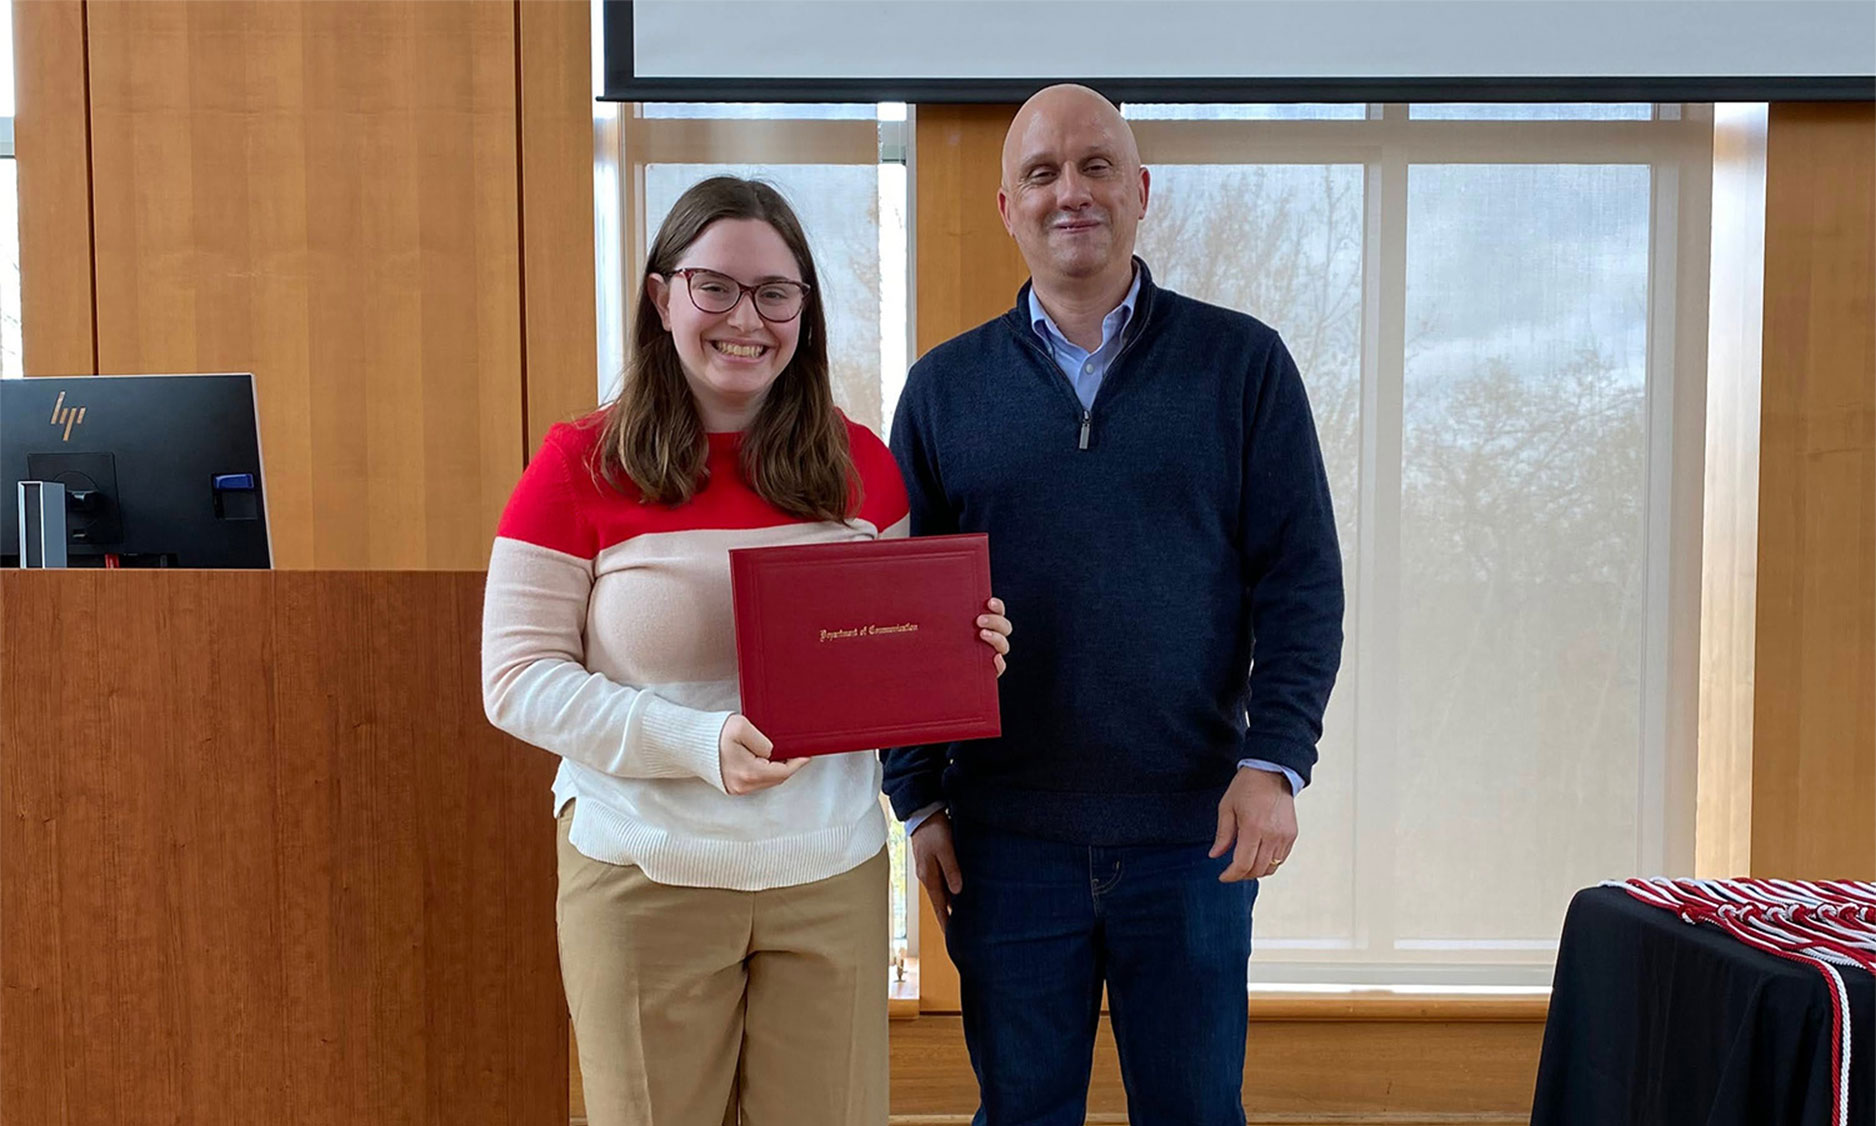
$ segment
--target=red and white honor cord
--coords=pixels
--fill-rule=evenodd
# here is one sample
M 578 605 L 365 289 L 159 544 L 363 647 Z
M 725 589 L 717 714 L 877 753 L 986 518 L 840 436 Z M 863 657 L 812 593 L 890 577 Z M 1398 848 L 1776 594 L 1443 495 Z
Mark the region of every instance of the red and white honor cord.
M 1876 883 L 1755 879 L 1718 880 L 1635 878 L 1623 881 L 1607 881 L 1603 886 L 1621 887 L 1637 900 L 1672 912 L 1689 924 L 1713 925 L 1756 949 L 1815 968 L 1825 979 L 1832 1003 L 1832 1063 L 1836 1077 L 1833 1126 L 1847 1126 L 1852 1045 L 1848 992 L 1837 966 L 1857 967 L 1876 974 Z

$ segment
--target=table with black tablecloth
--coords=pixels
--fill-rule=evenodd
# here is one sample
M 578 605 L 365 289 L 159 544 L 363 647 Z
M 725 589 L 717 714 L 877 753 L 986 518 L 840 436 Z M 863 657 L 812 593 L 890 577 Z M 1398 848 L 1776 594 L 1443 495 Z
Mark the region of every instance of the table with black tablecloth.
M 1751 947 L 1714 927 L 1689 925 L 1672 912 L 1638 901 L 1619 887 L 1594 887 L 1576 894 L 1563 927 L 1535 1095 L 1534 1126 L 1829 1126 L 1837 1081 L 1831 1050 L 1833 1004 L 1828 984 L 1817 969 Z M 1848 1122 L 1854 1126 L 1876 1126 L 1876 982 L 1867 971 L 1839 966 L 1850 999 L 1853 1045 Z

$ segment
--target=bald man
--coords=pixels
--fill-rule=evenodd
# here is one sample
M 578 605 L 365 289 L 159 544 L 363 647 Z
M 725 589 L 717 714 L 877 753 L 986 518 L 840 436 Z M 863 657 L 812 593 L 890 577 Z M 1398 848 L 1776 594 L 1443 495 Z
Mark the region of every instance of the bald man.
M 965 1035 L 982 1094 L 977 1126 L 1081 1126 L 1104 985 L 1134 1126 L 1241 1126 L 1251 916 L 1259 880 L 1279 871 L 1298 836 L 1293 795 L 1308 783 L 1342 644 L 1343 584 L 1331 501 L 1303 381 L 1277 333 L 1252 318 L 1163 290 L 1133 252 L 1151 186 L 1129 127 L 1112 103 L 1082 86 L 1044 89 L 1020 109 L 1005 140 L 998 207 L 1032 274 L 1009 312 L 934 349 L 911 369 L 890 438 L 909 490 L 913 534 L 988 532 L 995 583 L 1025 638 L 1001 685 L 1001 738 L 884 752 L 886 786 L 960 974 Z

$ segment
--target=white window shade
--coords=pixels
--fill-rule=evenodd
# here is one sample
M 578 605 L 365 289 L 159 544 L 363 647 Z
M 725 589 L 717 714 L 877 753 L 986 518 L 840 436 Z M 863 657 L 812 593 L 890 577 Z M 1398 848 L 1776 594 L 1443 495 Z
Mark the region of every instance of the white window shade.
M 1683 515 L 1659 485 L 1698 463 L 1698 434 L 1673 420 L 1680 387 L 1698 398 L 1700 355 L 1664 348 L 1662 342 L 1705 334 L 1704 313 L 1670 295 L 1704 288 L 1711 140 L 1706 106 L 1598 106 L 1558 120 L 1417 119 L 1400 105 L 1370 106 L 1363 121 L 1260 120 L 1188 109 L 1171 122 L 1126 105 L 1153 181 L 1138 250 L 1169 288 L 1257 315 L 1282 333 L 1306 381 L 1332 487 L 1349 591 L 1344 662 L 1325 720 L 1316 779 L 1297 801 L 1302 835 L 1282 875 L 1260 894 L 1251 977 L 1256 984 L 1537 987 L 1548 982 L 1563 914 L 1575 890 L 1606 878 L 1691 869 L 1692 729 L 1661 721 L 1693 698 L 1696 669 L 1669 663 L 1659 636 L 1683 636 L 1695 623 L 1670 618 L 1669 590 L 1698 583 L 1697 558 L 1677 553 L 1666 530 Z

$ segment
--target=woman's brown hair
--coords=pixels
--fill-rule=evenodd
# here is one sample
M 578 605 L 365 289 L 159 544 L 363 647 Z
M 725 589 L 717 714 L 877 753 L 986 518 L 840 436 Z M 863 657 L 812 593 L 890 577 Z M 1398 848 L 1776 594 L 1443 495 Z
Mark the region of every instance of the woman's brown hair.
M 728 176 L 705 179 L 683 193 L 664 220 L 651 247 L 639 289 L 631 348 L 620 394 L 604 411 L 594 468 L 600 477 L 623 491 L 628 478 L 646 501 L 676 506 L 692 498 L 706 483 L 707 438 L 671 334 L 664 328 L 645 282 L 653 273 L 669 280 L 683 253 L 717 220 L 754 219 L 769 223 L 789 248 L 809 289 L 801 312 L 798 345 L 787 366 L 776 376 L 740 445 L 740 465 L 747 482 L 762 499 L 785 513 L 806 519 L 840 521 L 852 514 L 858 489 L 844 421 L 833 401 L 821 291 L 806 237 L 792 208 L 770 184 Z M 672 300 L 683 300 L 681 281 L 674 285 Z

